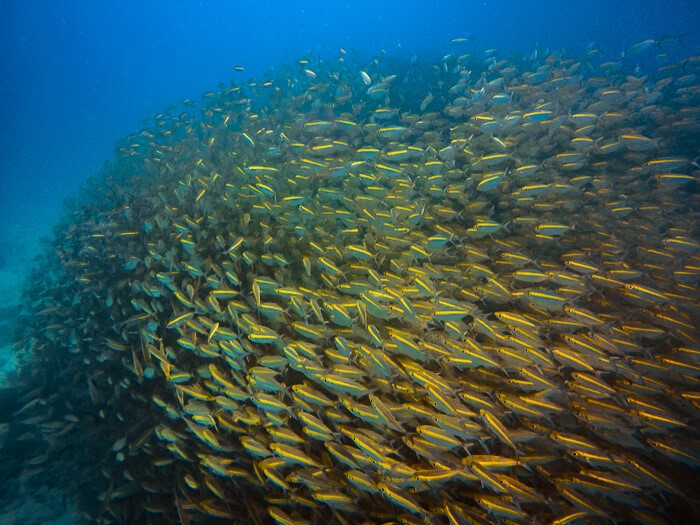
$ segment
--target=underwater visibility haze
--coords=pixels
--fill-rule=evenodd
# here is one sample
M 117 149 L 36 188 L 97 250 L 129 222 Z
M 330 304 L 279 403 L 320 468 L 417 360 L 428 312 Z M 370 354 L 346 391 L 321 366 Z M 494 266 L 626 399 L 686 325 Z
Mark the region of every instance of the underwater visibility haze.
M 117 4 L 34 1 L 2 7 L 2 167 L 0 173 L 0 361 L 0 523 L 503 524 L 690 524 L 700 516 L 700 348 L 698 196 L 700 177 L 700 14 L 693 2 L 622 2 L 611 3 L 433 2 L 124 2 Z

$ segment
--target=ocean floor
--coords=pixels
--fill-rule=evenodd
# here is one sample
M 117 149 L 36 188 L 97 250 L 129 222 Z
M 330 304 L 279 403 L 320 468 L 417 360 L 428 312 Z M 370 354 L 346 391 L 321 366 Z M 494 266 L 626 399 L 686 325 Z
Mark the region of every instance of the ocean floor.
M 11 378 L 15 365 L 12 349 L 13 335 L 21 308 L 22 291 L 27 273 L 33 266 L 33 261 L 42 250 L 41 238 L 48 236 L 55 217 L 34 217 L 25 221 L 19 220 L 17 222 L 1 221 L 0 234 L 0 390 L 11 384 Z M 0 508 L 0 525 L 28 525 L 50 524 L 67 525 L 79 522 L 59 495 L 51 493 L 34 494 L 25 490 L 26 481 L 24 474 L 18 473 L 17 477 L 11 481 L 12 490 L 16 495 L 9 505 L 5 505 Z M 0 419 L 0 443 L 8 429 L 8 421 Z M 5 419 L 13 416 L 5 413 Z
M 41 246 L 40 239 L 49 233 L 46 223 L 41 222 L 35 224 L 27 223 L 19 223 L 11 226 L 6 223 L 0 231 L 0 378 L 6 372 L 14 367 L 14 363 L 11 352 L 11 346 L 14 329 L 21 307 L 21 293 L 26 276 L 32 265 L 32 261 L 40 252 Z
M 72 511 L 66 509 L 66 507 L 60 499 L 58 494 L 46 493 L 48 494 L 36 495 L 28 497 L 22 501 L 18 501 L 15 507 L 2 509 L 0 516 L 0 525 L 70 525 L 81 522 L 76 517 Z

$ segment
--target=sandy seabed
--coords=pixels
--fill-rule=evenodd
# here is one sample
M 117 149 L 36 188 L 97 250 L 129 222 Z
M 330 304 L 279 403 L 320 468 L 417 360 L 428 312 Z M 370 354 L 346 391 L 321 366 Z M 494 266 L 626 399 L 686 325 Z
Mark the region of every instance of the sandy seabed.
M 20 221 L 16 223 L 3 222 L 3 227 L 0 231 L 0 388 L 4 387 L 15 368 L 15 362 L 12 350 L 13 335 L 18 314 L 21 310 L 22 291 L 27 274 L 33 266 L 34 259 L 42 250 L 41 238 L 49 235 L 53 217 L 45 220 Z M 0 525 L 51 524 L 68 525 L 76 522 L 76 518 L 67 507 L 66 503 L 59 500 L 57 494 L 31 494 L 20 489 L 21 498 L 0 510 Z M 21 476 L 13 482 L 22 487 L 26 484 Z M 0 441 L 2 438 L 2 426 L 8 422 L 0 421 Z

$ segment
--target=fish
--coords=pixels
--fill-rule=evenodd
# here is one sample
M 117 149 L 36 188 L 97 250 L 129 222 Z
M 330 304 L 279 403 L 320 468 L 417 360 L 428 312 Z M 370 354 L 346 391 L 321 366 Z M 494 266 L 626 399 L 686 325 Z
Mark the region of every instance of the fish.
M 695 98 L 700 62 L 696 57 L 655 65 L 630 65 L 631 58 L 672 44 L 654 40 L 641 41 L 618 60 L 602 61 L 595 45 L 582 55 L 539 49 L 517 57 L 490 48 L 461 53 L 471 36 L 452 38 L 443 57 L 430 62 L 382 55 L 358 62 L 356 52 L 340 50 L 342 61 L 310 56 L 245 83 L 236 80 L 164 110 L 118 144 L 116 157 L 66 212 L 30 278 L 15 345 L 21 358 L 16 380 L 18 407 L 0 445 L 1 450 L 31 450 L 22 458 L 27 486 L 44 487 L 46 478 L 65 492 L 89 520 L 207 522 L 215 518 L 259 523 L 384 522 L 395 518 L 411 523 L 570 522 L 586 520 L 673 522 L 676 517 L 697 514 L 698 491 L 687 482 L 698 464 L 698 293 L 700 245 L 697 239 L 698 169 L 693 139 L 700 129 Z

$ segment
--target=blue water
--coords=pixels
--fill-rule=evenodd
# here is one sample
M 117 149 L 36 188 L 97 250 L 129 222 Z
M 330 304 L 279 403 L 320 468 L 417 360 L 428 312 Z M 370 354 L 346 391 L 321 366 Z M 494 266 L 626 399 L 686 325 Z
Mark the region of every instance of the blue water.
M 23 226 L 49 225 L 59 212 L 62 200 L 75 194 L 85 177 L 99 170 L 119 138 L 137 130 L 144 117 L 186 97 L 195 97 L 234 76 L 232 65 L 244 65 L 243 77 L 259 77 L 269 69 L 293 62 L 305 54 L 335 57 L 340 46 L 374 57 L 382 48 L 393 55 L 440 55 L 448 52 L 450 38 L 472 35 L 472 49 L 529 52 L 535 49 L 567 49 L 579 54 L 593 41 L 611 58 L 643 39 L 683 36 L 683 56 L 698 53 L 700 10 L 696 0 L 657 1 L 601 0 L 582 2 L 458 1 L 313 1 L 301 2 L 265 1 L 138 1 L 104 2 L 27 0 L 22 2 L 3 2 L 0 8 L 0 198 L 0 231 L 11 229 L 14 221 Z
M 460 46 L 459 53 L 496 48 L 502 56 L 515 51 L 522 55 L 566 48 L 575 56 L 581 56 L 592 42 L 608 60 L 616 60 L 627 50 L 628 61 L 659 66 L 657 48 L 632 56 L 628 48 L 644 40 L 670 37 L 668 60 L 700 54 L 700 9 L 694 0 L 636 2 L 632 0 L 573 2 L 552 2 L 488 1 L 311 1 L 295 3 L 279 1 L 181 0 L 175 3 L 148 1 L 97 2 L 28 0 L 21 2 L 2 2 L 0 15 L 0 311 L 17 308 L 22 274 L 40 250 L 39 238 L 46 236 L 59 218 L 64 200 L 76 195 L 83 181 L 112 157 L 118 140 L 141 129 L 143 120 L 186 97 L 198 100 L 202 93 L 230 80 L 265 79 L 266 72 L 309 55 L 335 60 L 341 47 L 369 58 L 385 51 L 393 57 L 434 59 L 456 49 L 448 42 L 454 37 L 468 37 L 473 41 Z M 9 364 L 0 350 L 0 371 Z M 246 67 L 243 73 L 233 71 L 234 64 Z
M 669 37 L 670 58 L 700 54 L 700 10 L 697 0 L 552 2 L 492 1 L 311 1 L 305 2 L 208 0 L 91 2 L 25 0 L 0 4 L 0 313 L 12 309 L 19 299 L 21 275 L 39 249 L 39 241 L 59 218 L 63 201 L 77 194 L 82 182 L 112 157 L 117 140 L 140 129 L 142 120 L 185 98 L 199 99 L 201 94 L 230 79 L 264 79 L 267 71 L 310 55 L 336 59 L 339 48 L 358 51 L 361 56 L 375 56 L 384 50 L 393 57 L 438 57 L 451 51 L 449 40 L 458 36 L 472 39 L 460 52 L 497 48 L 502 56 L 513 51 L 522 54 L 565 48 L 579 57 L 592 42 L 610 61 L 643 40 Z M 658 48 L 640 56 L 627 56 L 627 61 L 654 61 Z M 10 366 L 2 340 L 0 344 L 0 370 Z M 233 72 L 234 64 L 246 67 L 244 73 Z

